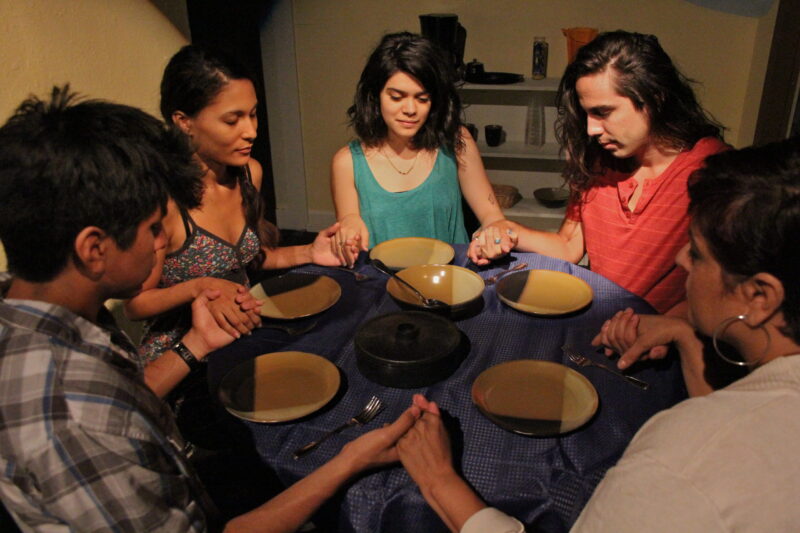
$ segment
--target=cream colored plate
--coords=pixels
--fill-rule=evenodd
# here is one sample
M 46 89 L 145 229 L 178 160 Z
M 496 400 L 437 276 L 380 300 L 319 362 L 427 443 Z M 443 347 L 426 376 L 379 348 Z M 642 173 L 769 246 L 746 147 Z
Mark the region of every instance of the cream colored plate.
M 596 412 L 598 405 L 598 395 L 592 384 L 582 375 L 559 363 L 534 360 L 516 360 L 494 366 L 481 373 L 472 384 L 472 398 L 477 407 L 486 417 L 499 426 L 514 432 L 526 435 L 545 436 L 569 432 L 586 423 Z
M 328 309 L 338 301 L 341 295 L 341 286 L 333 279 L 327 276 L 301 273 L 290 273 L 282 276 L 267 279 L 251 288 L 250 293 L 257 299 L 265 301 L 259 312 L 262 316 L 279 319 L 291 319 L 305 317 L 319 313 Z
M 451 306 L 456 306 L 468 303 L 481 296 L 485 287 L 483 279 L 476 273 L 465 268 L 453 265 L 433 265 L 427 264 L 408 267 L 398 272 L 398 276 L 409 283 L 422 293 L 425 297 L 439 300 Z M 423 307 L 419 298 L 408 288 L 393 278 L 389 278 L 386 287 L 391 296 L 403 302 L 419 307 Z
M 559 315 L 579 310 L 588 305 L 593 299 L 593 292 L 590 286 L 584 281 L 570 274 L 562 272 L 547 270 L 527 270 L 513 273 L 505 276 L 496 284 L 496 292 L 501 301 L 513 308 L 528 313 L 543 315 Z
M 394 239 L 382 242 L 370 250 L 369 257 L 373 259 L 379 259 L 391 269 L 398 270 L 416 265 L 433 264 L 446 264 L 453 260 L 455 253 L 453 247 L 447 243 L 437 239 L 418 237 L 407 237 Z
M 320 409 L 334 397 L 340 386 L 340 376 L 337 367 L 323 357 L 305 352 L 290 351 L 264 354 L 238 365 L 223 378 L 218 392 L 222 403 L 231 414 L 248 421 L 271 423 L 287 421 L 303 417 Z

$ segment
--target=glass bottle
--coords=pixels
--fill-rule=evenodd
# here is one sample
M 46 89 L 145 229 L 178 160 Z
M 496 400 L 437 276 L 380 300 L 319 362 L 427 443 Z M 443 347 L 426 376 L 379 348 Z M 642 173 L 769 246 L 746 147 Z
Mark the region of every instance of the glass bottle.
M 532 68 L 532 78 L 537 80 L 546 78 L 547 70 L 548 50 L 549 46 L 544 37 L 535 37 L 533 45 Z

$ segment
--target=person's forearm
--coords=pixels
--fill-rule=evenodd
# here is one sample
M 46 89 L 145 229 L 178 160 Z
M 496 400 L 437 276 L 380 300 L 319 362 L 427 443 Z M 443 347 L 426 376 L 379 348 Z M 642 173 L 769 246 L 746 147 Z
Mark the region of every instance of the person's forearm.
M 356 472 L 356 468 L 340 454 L 272 499 L 253 510 L 231 520 L 225 527 L 225 533 L 248 533 L 252 532 L 267 533 L 282 533 L 295 531 L 328 499 Z
M 146 290 L 125 302 L 124 309 L 126 317 L 132 320 L 141 320 L 155 316 L 185 304 L 191 303 L 199 293 L 200 278 L 195 278 L 167 288 L 154 288 Z
M 427 486 L 421 486 L 420 489 L 425 499 L 452 532 L 458 533 L 469 517 L 487 506 L 459 475 L 454 472 L 450 475 L 437 478 L 435 482 Z
M 696 335 L 693 331 L 688 331 L 675 343 L 680 355 L 681 368 L 688 393 L 690 397 L 704 396 L 713 392 L 713 388 L 706 378 L 705 372 L 706 368 L 704 357 L 704 344 Z
M 582 248 L 578 251 L 578 247 L 571 247 L 569 242 L 562 234 L 537 230 L 511 222 L 514 226 L 512 229 L 517 233 L 518 239 L 517 245 L 515 249 L 522 252 L 533 252 L 571 262 L 576 264 L 583 256 L 584 252 Z
M 312 249 L 310 244 L 305 245 L 280 247 L 266 250 L 266 258 L 261 267 L 268 270 L 288 268 L 312 262 Z
M 164 397 L 189 374 L 190 369 L 187 363 L 172 349 L 166 351 L 157 359 L 148 363 L 144 369 L 144 382 L 160 399 Z M 181 340 L 194 357 L 199 361 L 203 360 L 210 351 L 194 330 L 190 330 Z

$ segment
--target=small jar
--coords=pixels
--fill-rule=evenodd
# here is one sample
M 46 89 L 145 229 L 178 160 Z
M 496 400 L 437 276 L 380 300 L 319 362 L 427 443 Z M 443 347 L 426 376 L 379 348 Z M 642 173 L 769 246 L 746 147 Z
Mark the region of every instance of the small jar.
M 544 37 L 535 37 L 533 45 L 532 66 L 532 78 L 538 80 L 546 78 L 547 74 L 547 70 L 548 50 L 549 46 Z

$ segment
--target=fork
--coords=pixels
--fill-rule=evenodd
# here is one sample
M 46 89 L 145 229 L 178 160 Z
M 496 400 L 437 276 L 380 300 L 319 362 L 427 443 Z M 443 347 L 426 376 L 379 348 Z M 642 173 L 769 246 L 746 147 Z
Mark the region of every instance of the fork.
M 383 405 L 380 399 L 375 396 L 373 396 L 361 412 L 352 417 L 349 421 L 330 431 L 317 440 L 310 443 L 296 450 L 293 455 L 294 459 L 298 459 L 304 456 L 313 450 L 330 437 L 348 428 L 356 425 L 360 426 L 368 423 L 382 410 Z
M 372 279 L 370 276 L 361 273 L 349 268 L 341 267 L 332 267 L 336 269 L 347 272 L 354 276 L 356 282 L 360 282 Z
M 502 271 L 490 277 L 485 279 L 485 285 L 489 286 L 493 284 L 498 281 L 498 279 L 508 273 L 526 268 L 528 264 L 524 262 L 516 264 L 512 267 Z
M 565 345 L 561 348 L 571 361 L 577 365 L 582 367 L 589 366 L 594 366 L 605 370 L 619 377 L 624 379 L 630 383 L 639 387 L 644 390 L 648 389 L 649 385 L 645 382 L 634 377 L 616 371 L 603 364 L 594 361 L 578 353 L 575 349 L 567 345 Z
M 257 328 L 266 328 L 279 330 L 293 336 L 301 335 L 310 331 L 318 324 L 316 320 L 308 324 L 293 326 L 292 325 L 276 324 L 262 322 Z

